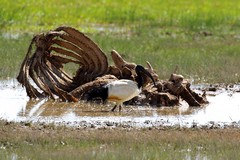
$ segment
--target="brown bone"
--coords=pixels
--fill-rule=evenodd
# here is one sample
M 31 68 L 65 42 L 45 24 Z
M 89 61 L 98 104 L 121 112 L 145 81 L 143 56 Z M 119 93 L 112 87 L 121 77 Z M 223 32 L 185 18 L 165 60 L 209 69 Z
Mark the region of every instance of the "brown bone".
M 117 51 L 113 50 L 111 52 L 111 56 L 115 66 L 109 66 L 106 54 L 98 46 L 98 45 L 85 35 L 72 27 L 67 27 L 63 26 L 47 33 L 34 36 L 31 42 L 26 55 L 22 63 L 17 79 L 26 89 L 27 95 L 31 98 L 40 98 L 49 97 L 53 99 L 57 97 L 64 101 L 72 101 L 76 102 L 82 99 L 84 100 L 91 89 L 97 88 L 117 79 L 127 79 L 134 80 L 136 76 L 135 70 L 136 64 L 128 62 L 122 58 L 122 57 Z M 159 79 L 151 64 L 147 62 L 147 69 L 152 75 L 157 83 L 155 87 L 148 78 L 144 78 L 145 82 L 141 97 L 136 97 L 128 102 L 128 104 L 137 105 L 170 106 L 179 105 L 179 96 L 183 99 L 191 106 L 200 106 L 207 102 L 206 98 L 199 95 L 190 89 L 190 83 L 184 83 L 184 78 L 182 75 L 172 74 L 169 80 L 165 81 Z M 76 73 L 73 77 L 66 72 L 64 66 L 69 63 L 72 63 L 78 66 Z

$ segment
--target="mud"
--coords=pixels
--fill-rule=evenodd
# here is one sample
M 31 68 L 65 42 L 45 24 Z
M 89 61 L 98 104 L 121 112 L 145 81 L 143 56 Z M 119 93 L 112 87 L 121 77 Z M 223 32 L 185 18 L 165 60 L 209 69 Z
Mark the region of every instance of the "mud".
M 181 106 L 171 107 L 161 107 L 161 108 L 146 106 L 124 106 L 122 112 L 109 112 L 111 109 L 113 104 L 101 105 L 82 102 L 76 103 L 69 103 L 43 99 L 35 100 L 30 100 L 27 96 L 24 88 L 14 79 L 4 80 L 0 81 L 0 119 L 11 121 L 27 123 L 38 123 L 47 124 L 51 123 L 72 126 L 82 128 L 113 128 L 117 127 L 128 128 L 163 128 L 167 127 L 206 128 L 217 128 L 240 127 L 240 84 L 230 85 L 220 84 L 216 85 L 202 84 L 196 85 L 192 85 L 193 90 L 201 94 L 206 90 L 208 102 L 210 103 L 202 107 L 189 107 L 183 100 Z

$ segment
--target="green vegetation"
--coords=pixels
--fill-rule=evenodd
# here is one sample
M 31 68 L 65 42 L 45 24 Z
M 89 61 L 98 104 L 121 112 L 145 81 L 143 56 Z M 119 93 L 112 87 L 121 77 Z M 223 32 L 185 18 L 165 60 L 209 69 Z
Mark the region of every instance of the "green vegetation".
M 64 126 L 57 127 L 53 125 L 33 124 L 22 124 L 8 123 L 1 121 L 0 124 L 0 131 L 1 135 L 0 140 L 0 158 L 3 159 L 83 159 L 164 159 L 206 159 L 210 160 L 215 159 L 237 159 L 240 155 L 240 142 L 239 129 L 227 129 L 223 130 L 219 129 L 215 130 L 187 129 L 168 129 L 158 130 L 154 129 L 150 130 L 146 129 L 138 130 L 134 129 L 130 130 L 118 129 L 81 129 L 64 127 Z
M 58 0 L 46 1 L 42 0 L 36 1 L 19 0 L 15 1 L 1 0 L 0 19 L 1 30 L 15 32 L 23 31 L 24 32 L 33 31 L 38 32 L 44 30 L 48 30 L 60 25 L 70 25 L 76 27 L 85 26 L 90 27 L 94 25 L 108 25 L 112 24 L 125 26 L 142 25 L 149 25 L 149 27 L 156 25 L 162 28 L 166 28 L 173 27 L 194 30 L 201 30 L 211 28 L 237 29 L 240 25 L 239 19 L 240 7 L 240 2 L 237 0 L 222 0 L 218 1 L 214 0 L 206 1 L 197 0 L 193 1 L 189 0 L 185 1 L 180 1 L 172 0 L 168 1 L 158 0 L 160 1 L 152 0 L 144 1 L 134 0 L 130 1 L 126 0 L 113 1 L 109 0 L 105 0 L 95 1 L 97 0 L 82 1 L 74 0 L 70 1 Z
M 240 50 L 239 39 L 228 36 L 221 37 L 219 36 L 212 36 L 206 37 L 200 34 L 194 35 L 177 35 L 177 38 L 172 35 L 160 35 L 153 29 L 148 32 L 143 32 L 133 31 L 131 37 L 118 35 L 102 34 L 88 34 L 104 51 L 108 56 L 111 62 L 110 51 L 113 49 L 117 50 L 128 61 L 142 64 L 146 64 L 146 60 L 150 62 L 156 70 L 161 79 L 167 79 L 176 67 L 176 66 L 180 67 L 176 73 L 183 74 L 185 78 L 191 79 L 198 83 L 206 82 L 211 83 L 221 82 L 224 83 L 235 83 L 240 82 L 239 64 L 240 60 L 239 52 Z M 20 66 L 26 53 L 31 40 L 32 36 L 26 35 L 16 39 L 8 38 L 0 38 L 0 59 L 1 63 L 0 68 L 0 77 L 3 79 L 7 77 L 16 77 Z
M 156 70 L 161 79 L 167 79 L 178 65 L 177 73 L 182 74 L 187 78 L 199 83 L 205 82 L 212 83 L 240 83 L 240 74 L 239 70 L 240 54 L 240 0 L 210 0 L 206 1 L 198 0 L 190 0 L 180 1 L 174 0 L 162 1 L 150 0 L 146 1 L 130 0 L 113 1 L 109 0 L 93 0 L 83 1 L 75 0 L 69 1 L 63 0 L 39 1 L 23 0 L 10 1 L 6 0 L 1 0 L 0 11 L 0 79 L 12 78 L 16 77 L 33 35 L 51 30 L 61 25 L 68 25 L 76 28 L 85 33 L 99 45 L 108 56 L 111 63 L 110 51 L 115 48 L 127 61 L 144 64 L 146 60 L 150 62 Z M 115 130 L 82 129 L 41 125 L 11 124 L 0 120 L 0 159 L 238 159 L 240 155 L 240 138 L 239 129 L 211 130 L 188 129 L 146 130 Z
M 202 35 L 185 35 L 174 37 L 174 35 L 164 35 L 164 38 L 152 29 L 150 32 L 134 33 L 131 38 L 110 36 L 106 37 L 102 35 L 93 38 L 104 50 L 108 55 L 112 49 L 119 51 L 124 57 L 126 59 L 133 62 L 144 64 L 146 60 L 150 62 L 156 70 L 161 79 L 167 79 L 178 65 L 179 69 L 176 73 L 182 74 L 189 79 L 193 79 L 197 82 L 207 82 L 212 83 L 221 82 L 225 83 L 234 82 L 240 82 L 240 73 L 238 67 L 240 59 L 239 51 L 240 51 L 239 40 L 228 37 L 224 37 L 224 38 L 216 36 L 206 37 Z
M 27 1 L 23 0 L 13 1 L 2 0 L 0 10 L 0 47 L 0 78 L 12 77 L 16 76 L 33 34 L 53 29 L 61 25 L 69 25 L 78 29 L 88 34 L 105 52 L 109 56 L 110 51 L 114 49 L 123 55 L 126 60 L 144 64 L 146 60 L 150 61 L 162 79 L 167 79 L 174 69 L 178 66 L 177 73 L 182 74 L 187 78 L 195 81 L 195 83 L 204 82 L 214 83 L 218 82 L 227 83 L 237 83 L 240 81 L 239 64 L 240 58 L 239 54 L 240 48 L 239 42 L 240 26 L 240 2 L 223 0 L 219 1 L 203 1 L 199 0 L 193 1 L 151 1 L 111 1 L 41 1 Z
M 30 43 L 31 37 L 29 36 L 20 36 L 20 37 L 16 39 L 8 38 L 0 38 L 0 78 L 3 79 L 16 77 L 22 62 L 27 51 L 28 47 Z

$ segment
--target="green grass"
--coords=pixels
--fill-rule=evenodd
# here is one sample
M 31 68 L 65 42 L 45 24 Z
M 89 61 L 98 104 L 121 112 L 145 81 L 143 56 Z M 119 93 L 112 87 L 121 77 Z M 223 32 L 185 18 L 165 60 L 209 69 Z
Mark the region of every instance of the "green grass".
M 240 2 L 236 0 L 229 1 L 225 0 L 216 1 L 212 0 L 208 1 L 203 1 L 199 0 L 193 1 L 189 0 L 185 1 L 156 1 L 152 0 L 146 1 L 128 1 L 124 0 L 120 1 L 96 1 L 92 0 L 88 1 L 23 1 L 25 0 L 12 1 L 2 0 L 0 8 L 0 78 L 2 79 L 16 77 L 21 63 L 26 52 L 31 39 L 33 35 L 43 31 L 51 30 L 61 25 L 69 25 L 78 29 L 89 35 L 104 51 L 109 57 L 111 62 L 110 51 L 114 49 L 124 56 L 126 60 L 137 63 L 144 64 L 146 60 L 151 62 L 161 79 L 167 79 L 176 67 L 179 66 L 178 73 L 183 75 L 187 78 L 195 81 L 195 83 L 204 82 L 215 83 L 219 82 L 226 83 L 239 83 L 240 79 L 239 64 L 240 58 L 239 54 L 240 48 L 239 44 L 240 40 Z M 71 72 L 76 70 L 70 68 Z
M 228 83 L 233 82 L 237 83 L 240 80 L 238 66 L 240 60 L 240 56 L 238 52 L 240 48 L 239 44 L 240 40 L 227 36 L 222 37 L 214 36 L 206 37 L 202 35 L 177 35 L 176 37 L 172 35 L 164 35 L 152 29 L 146 34 L 143 32 L 139 34 L 133 32 L 132 38 L 113 36 L 106 37 L 101 35 L 94 38 L 105 51 L 108 55 L 112 49 L 119 51 L 126 60 L 142 64 L 146 64 L 146 60 L 150 62 L 156 70 L 162 80 L 170 77 L 170 75 L 177 66 L 179 66 L 178 74 L 182 74 L 189 79 L 193 79 L 197 82 L 224 82 Z
M 200 34 L 198 35 L 185 35 L 176 37 L 172 35 L 164 35 L 152 29 L 148 33 L 137 31 L 132 31 L 132 36 L 130 37 L 124 35 L 98 34 L 96 33 L 88 34 L 103 50 L 108 56 L 110 63 L 112 63 L 110 52 L 113 49 L 117 50 L 127 61 L 133 62 L 145 65 L 147 60 L 151 63 L 159 75 L 160 79 L 167 79 L 176 67 L 177 65 L 179 68 L 177 73 L 185 75 L 184 77 L 195 81 L 195 83 L 203 82 L 214 83 L 220 82 L 225 83 L 240 83 L 239 63 L 240 59 L 239 52 L 240 48 L 239 44 L 240 40 L 229 36 L 219 37 L 221 36 L 208 36 L 206 37 Z M 0 68 L 0 77 L 3 79 L 7 77 L 16 77 L 31 40 L 32 36 L 26 35 L 16 39 L 8 38 L 0 38 L 0 59 L 1 63 Z M 70 70 L 73 73 L 77 68 Z
M 70 1 L 56 0 L 46 1 L 42 0 L 36 1 L 19 0 L 15 1 L 1 0 L 0 17 L 0 22 L 1 30 L 10 32 L 29 31 L 33 31 L 37 32 L 54 28 L 62 24 L 69 25 L 76 27 L 86 26 L 90 27 L 95 24 L 98 25 L 103 25 L 115 24 L 124 26 L 142 24 L 155 25 L 166 28 L 171 27 L 183 28 L 193 30 L 201 30 L 211 28 L 226 28 L 230 30 L 239 28 L 240 24 L 239 20 L 240 10 L 240 2 L 237 0 L 222 0 L 218 1 L 214 0 L 206 1 L 197 0 L 193 1 L 189 0 L 185 1 L 178 1 L 174 0 L 166 1 L 160 1 L 150 0 L 146 1 L 132 0 L 134 1 L 123 0 L 117 1 L 105 0 L 95 1 L 97 0 L 83 1 L 74 0 Z
M 180 1 L 174 0 L 162 1 L 150 0 L 146 1 L 128 0 L 115 1 L 105 0 L 99 1 L 95 0 L 83 1 L 74 0 L 70 1 L 57 0 L 45 1 L 18 0 L 14 1 L 1 0 L 0 11 L 0 79 L 12 78 L 16 77 L 33 35 L 53 29 L 61 25 L 68 25 L 76 28 L 85 33 L 97 43 L 108 56 L 111 63 L 110 51 L 115 48 L 127 61 L 144 64 L 146 60 L 151 62 L 161 79 L 168 79 L 170 75 L 177 66 L 179 67 L 177 73 L 182 74 L 187 78 L 199 83 L 205 82 L 212 83 L 240 83 L 240 74 L 239 70 L 240 54 L 240 0 L 210 0 L 206 1 L 198 0 L 190 0 Z M 82 129 L 40 125 L 27 126 L 22 124 L 6 124 L 0 121 L 0 159 L 236 159 L 240 156 L 239 129 L 211 130 L 178 129 L 158 130 L 100 130 Z M 71 72 L 75 71 L 70 68 Z
M 1 121 L 0 152 L 0 159 L 12 159 L 13 155 L 17 156 L 17 159 L 108 159 L 170 159 L 207 159 L 211 160 L 218 159 L 237 159 L 240 155 L 240 143 L 239 129 L 227 129 L 223 130 L 219 129 L 215 130 L 187 129 L 167 129 L 160 130 L 154 129 L 150 130 L 146 129 L 133 129 L 129 130 L 121 129 L 80 129 L 61 126 L 34 124 L 28 125 L 15 123 L 7 124 Z
M 23 60 L 26 53 L 31 40 L 31 37 L 27 36 L 19 36 L 21 37 L 14 39 L 10 38 L 5 38 L 1 37 L 0 40 L 0 78 L 3 79 L 16 77 L 17 74 L 20 68 L 21 63 Z

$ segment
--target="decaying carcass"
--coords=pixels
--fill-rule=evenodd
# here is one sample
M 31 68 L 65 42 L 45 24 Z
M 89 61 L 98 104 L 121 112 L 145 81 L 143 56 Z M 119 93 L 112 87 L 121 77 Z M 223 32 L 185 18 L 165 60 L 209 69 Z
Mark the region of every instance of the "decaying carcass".
M 134 80 L 124 79 L 116 80 L 105 85 L 100 88 L 95 89 L 90 92 L 89 92 L 87 101 L 94 99 L 95 98 L 99 98 L 99 97 L 104 101 L 108 100 L 109 101 L 115 102 L 116 104 L 111 111 L 114 111 L 116 107 L 119 107 L 119 111 L 121 111 L 122 105 L 125 102 L 130 100 L 135 97 L 136 97 L 141 93 L 142 89 L 144 83 L 143 76 L 148 76 L 152 81 L 155 87 L 155 82 L 152 76 L 143 66 L 139 65 L 138 64 L 135 68 L 135 71 L 137 75 L 137 78 L 133 81 Z
M 76 102 L 80 100 L 85 100 L 92 89 L 103 86 L 112 81 L 119 79 L 127 79 L 135 81 L 137 76 L 135 70 L 136 64 L 127 62 L 114 50 L 110 53 L 115 65 L 109 65 L 108 62 L 107 57 L 101 49 L 92 40 L 82 33 L 71 27 L 58 27 L 57 29 L 34 36 L 31 42 L 27 53 L 22 65 L 17 79 L 26 89 L 27 95 L 31 98 L 42 98 L 46 97 L 54 99 L 58 98 L 64 101 L 72 101 Z M 169 80 L 164 81 L 159 79 L 156 73 L 148 61 L 146 70 L 148 70 L 154 78 L 156 83 L 155 87 L 148 77 L 144 77 L 144 82 L 143 89 L 140 95 L 125 103 L 133 105 L 175 106 L 179 104 L 180 97 L 186 101 L 191 106 L 200 106 L 207 102 L 205 98 L 197 94 L 190 89 L 190 84 L 185 81 L 181 75 L 172 74 Z M 74 75 L 72 75 L 66 72 L 65 67 L 68 63 L 72 63 L 78 66 Z

